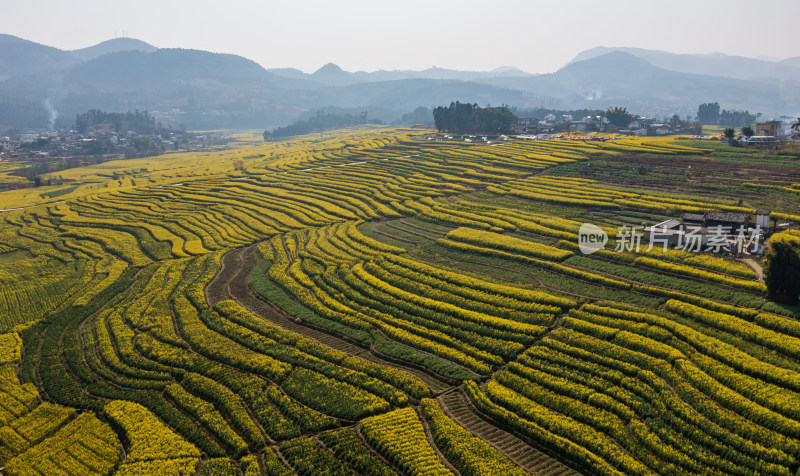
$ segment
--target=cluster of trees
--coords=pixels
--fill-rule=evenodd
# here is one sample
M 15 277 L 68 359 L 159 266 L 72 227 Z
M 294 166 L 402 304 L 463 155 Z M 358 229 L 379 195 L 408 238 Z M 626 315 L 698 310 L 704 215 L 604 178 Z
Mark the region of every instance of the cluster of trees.
M 263 136 L 265 141 L 275 140 L 281 138 L 353 126 L 370 123 L 382 123 L 376 120 L 368 121 L 368 113 L 365 111 L 358 115 L 354 115 L 350 113 L 340 114 L 318 112 L 316 115 L 304 120 L 299 120 L 289 125 L 277 128 L 271 131 L 265 130 Z
M 752 137 L 756 132 L 749 126 L 745 126 L 740 129 L 741 134 L 748 138 Z M 731 127 L 724 129 L 723 133 L 725 138 L 729 140 L 733 139 L 736 133 L 735 129 Z
M 629 113 L 625 107 L 615 107 L 613 108 L 609 107 L 604 114 L 605 118 L 612 124 L 617 127 L 622 128 L 626 128 L 631 121 L 634 117 L 634 115 Z
M 511 125 L 516 123 L 517 117 L 507 106 L 482 108 L 475 104 L 461 103 L 457 101 L 451 103 L 449 107 L 439 106 L 433 110 L 433 116 L 436 129 L 442 132 L 448 132 L 458 134 L 483 134 L 490 135 L 511 133 Z
M 775 235 L 767 247 L 764 257 L 764 280 L 767 287 L 769 297 L 775 301 L 793 305 L 800 304 L 800 238 L 777 239 L 779 235 Z
M 729 111 L 723 109 L 720 114 L 719 124 L 736 127 L 743 127 L 756 121 L 757 116 L 746 110 L 744 111 L 733 110 Z
M 757 116 L 747 111 L 731 110 L 729 111 L 724 109 L 720 110 L 720 106 L 718 102 L 712 103 L 704 103 L 699 106 L 697 116 L 700 123 L 708 125 L 716 124 L 737 127 L 742 127 L 752 123 L 756 120 Z
M 717 124 L 720 116 L 720 106 L 718 102 L 713 103 L 704 103 L 699 106 L 697 116 L 699 121 L 703 124 Z
M 91 126 L 102 124 L 110 124 L 113 130 L 118 133 L 124 133 L 131 131 L 141 135 L 149 135 L 167 133 L 171 131 L 155 121 L 157 120 L 149 112 L 137 110 L 133 112 L 117 113 L 113 112 L 109 113 L 99 110 L 90 110 L 85 113 L 76 115 L 75 128 L 79 133 L 86 133 Z
M 427 107 L 421 106 L 414 109 L 414 110 L 403 115 L 399 121 L 400 124 L 412 125 L 417 124 L 429 124 L 433 119 L 432 110 Z

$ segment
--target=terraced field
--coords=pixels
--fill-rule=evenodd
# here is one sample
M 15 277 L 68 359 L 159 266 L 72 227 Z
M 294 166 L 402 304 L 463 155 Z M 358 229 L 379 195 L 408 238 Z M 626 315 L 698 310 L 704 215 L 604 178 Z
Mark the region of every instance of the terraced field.
M 676 194 L 658 186 L 623 188 L 618 182 L 575 172 L 596 163 L 608 168 L 620 157 L 658 160 L 660 175 L 667 156 L 681 174 L 684 162 L 726 160 L 718 148 L 661 138 L 595 142 L 549 141 L 484 144 L 427 140 L 415 130 L 361 128 L 208 154 L 181 154 L 109 163 L 61 172 L 71 182 L 66 193 L 52 193 L 61 186 L 0 192 L 0 275 L 0 466 L 4 474 L 461 474 L 796 474 L 800 466 L 800 310 L 769 302 L 756 272 L 745 263 L 712 255 L 672 251 L 579 253 L 577 235 L 581 222 L 592 221 L 613 235 L 620 224 L 651 224 L 684 211 L 719 210 L 752 213 L 757 203 L 782 203 L 800 181 L 800 173 L 784 168 L 753 202 L 722 193 L 703 194 L 700 186 Z M 800 222 L 792 203 L 774 211 L 776 219 Z M 764 158 L 780 168 L 794 159 L 777 156 Z

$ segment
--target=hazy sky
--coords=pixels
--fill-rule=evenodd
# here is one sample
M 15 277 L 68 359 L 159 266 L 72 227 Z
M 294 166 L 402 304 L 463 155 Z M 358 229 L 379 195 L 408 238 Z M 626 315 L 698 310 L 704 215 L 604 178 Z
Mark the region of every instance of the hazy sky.
M 800 0 L 673 0 L 539 1 L 535 0 L 455 1 L 386 0 L 310 1 L 265 1 L 77 0 L 20 0 L 4 2 L 0 19 L 0 32 L 68 50 L 89 46 L 127 31 L 127 35 L 161 47 L 191 48 L 242 55 L 268 67 L 294 67 L 310 72 L 331 61 L 346 70 L 423 69 L 434 65 L 442 68 L 488 70 L 509 64 L 534 73 L 553 72 L 581 51 L 596 46 L 630 46 L 686 53 L 720 52 L 751 57 L 766 56 L 781 58 L 800 56 L 796 22 L 800 16 Z

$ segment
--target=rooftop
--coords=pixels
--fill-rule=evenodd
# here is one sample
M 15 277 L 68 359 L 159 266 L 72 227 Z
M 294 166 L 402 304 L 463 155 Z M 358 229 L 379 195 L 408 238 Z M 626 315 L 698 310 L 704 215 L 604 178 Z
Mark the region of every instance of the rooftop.
M 683 213 L 681 216 L 682 221 L 703 222 L 705 218 L 706 217 L 702 214 L 692 213 Z
M 705 220 L 709 220 L 713 221 L 735 223 L 739 223 L 743 224 L 747 222 L 749 216 L 745 214 L 736 213 L 722 212 L 706 212 L 705 216 Z

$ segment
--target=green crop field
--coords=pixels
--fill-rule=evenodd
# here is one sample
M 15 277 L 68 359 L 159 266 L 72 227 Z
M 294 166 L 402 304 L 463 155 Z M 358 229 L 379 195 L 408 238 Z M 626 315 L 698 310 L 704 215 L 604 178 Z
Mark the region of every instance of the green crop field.
M 477 143 L 429 140 L 421 130 L 364 127 L 206 153 L 189 153 L 116 161 L 58 172 L 65 184 L 0 192 L 0 474 L 375 475 L 758 474 L 795 475 L 800 467 L 800 309 L 770 302 L 757 271 L 741 261 L 708 253 L 611 251 L 618 226 L 651 225 L 686 212 L 771 210 L 776 221 L 800 224 L 800 158 L 667 138 L 627 138 L 609 142 L 549 141 Z M 609 248 L 587 256 L 578 250 L 578 231 L 588 221 L 613 235 Z

